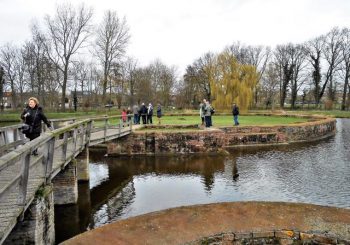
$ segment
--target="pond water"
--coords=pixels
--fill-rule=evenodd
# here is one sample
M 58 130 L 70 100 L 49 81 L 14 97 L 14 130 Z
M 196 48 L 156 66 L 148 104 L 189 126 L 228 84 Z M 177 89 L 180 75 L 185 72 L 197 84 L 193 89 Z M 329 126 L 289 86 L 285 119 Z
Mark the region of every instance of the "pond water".
M 55 207 L 56 237 L 57 243 L 87 230 L 118 220 L 150 212 L 178 206 L 222 202 L 259 200 L 264 201 L 280 201 L 309 203 L 346 208 L 350 208 L 350 119 L 338 119 L 337 124 L 337 134 L 333 137 L 317 142 L 265 148 L 232 149 L 230 156 L 187 156 L 157 157 L 151 156 L 110 158 L 106 157 L 100 152 L 90 153 L 90 183 L 79 184 L 79 199 L 77 205 L 59 207 Z

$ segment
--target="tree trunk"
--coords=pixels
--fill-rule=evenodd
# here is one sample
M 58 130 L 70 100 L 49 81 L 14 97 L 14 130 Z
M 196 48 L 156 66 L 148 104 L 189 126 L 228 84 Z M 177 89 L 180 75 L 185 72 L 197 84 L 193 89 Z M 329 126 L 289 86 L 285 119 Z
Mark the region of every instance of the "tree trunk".
M 350 73 L 349 75 L 350 72 L 348 68 L 346 70 L 344 85 L 344 87 L 342 99 L 341 110 L 345 110 L 346 106 L 347 89 L 349 82 L 349 77 Z
M 61 111 L 64 112 L 65 112 L 65 102 L 66 94 L 66 90 L 68 75 L 68 63 L 66 60 L 66 63 L 64 67 L 63 76 L 62 90 L 61 105 Z
M 4 82 L 3 75 L 4 77 L 4 72 L 2 67 L 0 67 L 0 105 L 1 103 L 0 108 L 0 109 L 2 113 L 4 109 L 3 100 L 3 94 Z

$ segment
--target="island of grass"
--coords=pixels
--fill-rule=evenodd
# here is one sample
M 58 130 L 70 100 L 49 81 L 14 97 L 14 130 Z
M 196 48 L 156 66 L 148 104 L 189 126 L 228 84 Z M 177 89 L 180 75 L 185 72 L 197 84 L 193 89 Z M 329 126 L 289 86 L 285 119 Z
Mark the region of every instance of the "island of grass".
M 165 116 L 161 118 L 161 124 L 158 124 L 157 118 L 153 118 L 153 124 L 147 124 L 142 127 L 137 131 L 158 132 L 186 132 L 191 131 L 202 130 L 206 128 L 201 125 L 201 119 L 199 116 L 189 115 L 174 115 L 172 116 Z M 265 126 L 286 125 L 304 123 L 313 120 L 308 117 L 283 116 L 279 115 L 243 115 L 239 117 L 240 126 Z M 233 126 L 233 117 L 229 115 L 217 115 L 212 117 L 213 127 L 211 128 L 216 128 Z

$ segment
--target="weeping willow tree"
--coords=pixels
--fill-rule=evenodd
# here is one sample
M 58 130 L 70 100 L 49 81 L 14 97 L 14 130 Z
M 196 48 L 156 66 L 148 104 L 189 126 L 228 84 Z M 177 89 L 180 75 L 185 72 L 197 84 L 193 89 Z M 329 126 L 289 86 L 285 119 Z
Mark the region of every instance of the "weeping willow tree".
M 217 61 L 216 70 L 210 78 L 210 82 L 212 90 L 213 99 L 213 103 L 214 107 L 222 109 L 227 109 L 231 108 L 234 102 L 239 106 L 241 110 L 246 111 L 253 101 L 254 89 L 259 77 L 256 67 L 249 65 L 244 65 L 238 63 L 234 56 L 226 52 L 223 52 L 217 56 L 216 63 Z

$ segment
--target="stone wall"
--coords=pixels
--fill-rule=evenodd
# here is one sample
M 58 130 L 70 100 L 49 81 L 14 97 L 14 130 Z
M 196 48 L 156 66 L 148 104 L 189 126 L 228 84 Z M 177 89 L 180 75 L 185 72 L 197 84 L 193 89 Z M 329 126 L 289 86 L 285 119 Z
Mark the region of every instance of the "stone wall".
M 56 243 L 55 242 L 54 211 L 53 195 L 52 190 L 52 186 L 45 186 L 47 187 L 38 190 L 36 197 L 25 213 L 23 221 L 19 221 L 8 237 L 6 239 L 4 243 L 9 245 L 24 244 L 36 244 L 48 245 Z
M 53 187 L 54 200 L 54 204 L 57 205 L 73 204 L 77 203 L 78 195 L 78 187 L 77 176 L 76 161 L 74 160 L 69 163 L 61 172 L 54 177 L 52 181 Z
M 343 239 L 341 239 L 331 234 L 324 233 L 308 232 L 303 232 L 291 230 L 280 230 L 276 231 L 259 232 L 243 233 L 238 233 L 230 232 L 218 234 L 200 239 L 199 240 L 187 243 L 187 245 L 218 244 L 350 244 L 350 241 Z
M 107 153 L 110 155 L 124 155 L 147 154 L 209 153 L 219 153 L 224 151 L 228 147 L 255 145 L 278 144 L 287 144 L 295 142 L 306 142 L 321 139 L 335 134 L 336 128 L 336 119 L 323 118 L 311 122 L 289 125 L 278 126 L 244 127 L 225 127 L 213 129 L 196 130 L 184 132 L 177 132 L 173 130 L 156 132 L 136 131 L 126 137 L 107 143 Z

